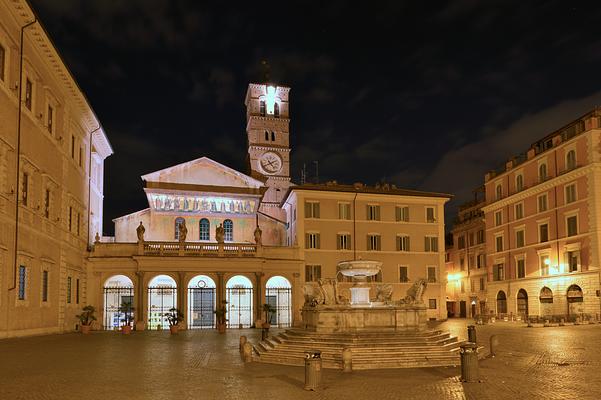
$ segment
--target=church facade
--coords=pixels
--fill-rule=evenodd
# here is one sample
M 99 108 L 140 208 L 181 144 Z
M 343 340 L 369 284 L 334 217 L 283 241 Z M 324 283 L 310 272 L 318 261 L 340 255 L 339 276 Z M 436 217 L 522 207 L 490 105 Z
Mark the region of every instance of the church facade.
M 400 189 L 392 185 L 367 186 L 362 184 L 342 185 L 338 183 L 294 185 L 290 178 L 289 88 L 270 84 L 249 84 L 245 100 L 247 112 L 248 173 L 239 172 L 207 157 L 203 157 L 142 176 L 148 203 L 147 208 L 115 219 L 115 238 L 98 238 L 88 259 L 89 277 L 87 302 L 102 310 L 101 325 L 106 329 L 117 329 L 123 322 L 121 305 L 125 302 L 133 304 L 136 329 L 154 329 L 167 327 L 162 315 L 171 307 L 178 307 L 185 315 L 185 326 L 189 328 L 210 328 L 215 325 L 214 310 L 222 305 L 226 307 L 229 328 L 258 326 L 268 318 L 273 325 L 284 327 L 301 324 L 304 285 L 317 285 L 320 279 L 337 279 L 343 295 L 352 284 L 341 277 L 336 268 L 337 262 L 352 259 L 375 259 L 383 262 L 382 272 L 369 283 L 373 287 L 381 283 L 393 285 L 393 299 L 400 299 L 417 279 L 424 278 L 429 282 L 425 297 L 429 305 L 428 316 L 432 319 L 445 319 L 444 230 L 444 204 L 450 199 L 449 195 Z M 263 313 L 263 304 L 271 304 L 274 310 L 268 316 Z

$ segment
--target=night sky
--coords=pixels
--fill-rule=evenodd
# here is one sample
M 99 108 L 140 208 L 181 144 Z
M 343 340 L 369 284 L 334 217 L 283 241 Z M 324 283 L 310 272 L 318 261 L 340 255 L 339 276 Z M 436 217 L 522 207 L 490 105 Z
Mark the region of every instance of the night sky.
M 293 180 L 297 182 L 304 162 L 310 178 L 314 178 L 313 160 L 319 160 L 319 179 L 350 183 L 361 181 L 370 185 L 383 180 L 408 188 L 446 192 L 456 196 L 447 211 L 447 223 L 451 220 L 458 204 L 470 199 L 472 189 L 482 184 L 485 173 L 526 149 L 530 144 L 601 103 L 601 8 L 574 1 L 459 1 L 453 2 L 381 1 L 354 3 L 342 1 L 314 2 L 209 2 L 165 0 L 30 0 L 101 121 L 116 153 L 106 160 L 104 234 L 112 234 L 112 218 L 148 207 L 139 175 L 204 156 L 246 173 L 246 145 L 244 96 L 249 82 L 263 81 L 262 59 L 271 64 L 271 81 L 291 86 L 291 135 Z

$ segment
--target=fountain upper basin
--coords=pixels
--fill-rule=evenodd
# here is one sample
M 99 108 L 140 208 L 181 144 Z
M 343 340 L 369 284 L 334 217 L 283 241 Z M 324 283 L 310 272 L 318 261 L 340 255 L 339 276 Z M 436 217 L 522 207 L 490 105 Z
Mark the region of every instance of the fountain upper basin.
M 338 263 L 338 267 L 341 274 L 345 276 L 352 277 L 364 277 L 373 276 L 377 274 L 381 271 L 382 262 L 378 261 L 370 260 L 353 260 L 349 261 L 343 261 Z

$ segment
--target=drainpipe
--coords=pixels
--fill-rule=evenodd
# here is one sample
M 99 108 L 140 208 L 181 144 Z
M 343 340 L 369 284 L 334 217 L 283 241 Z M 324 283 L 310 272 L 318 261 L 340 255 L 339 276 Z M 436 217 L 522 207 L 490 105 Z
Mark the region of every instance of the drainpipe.
M 356 260 L 356 199 L 358 195 L 358 193 L 356 193 L 353 199 L 353 260 Z
M 558 274 L 560 271 L 560 261 L 559 238 L 558 214 L 558 206 L 557 187 L 557 183 L 552 187 L 554 188 L 555 206 L 555 212 L 556 234 L 556 242 L 557 264 L 557 268 Z M 555 164 L 554 166 L 555 178 L 558 177 L 557 154 L 557 148 L 554 151 L 554 160 Z M 567 231 L 567 225 L 566 228 Z M 567 237 L 567 232 L 566 235 Z
M 88 230 L 87 228 L 88 240 L 87 247 L 90 251 L 90 243 L 92 239 L 90 234 L 91 220 L 91 178 L 92 156 L 92 142 L 93 134 L 101 129 L 100 123 L 97 128 L 91 131 L 89 135 L 89 148 L 88 183 Z
M 15 224 L 14 247 L 14 256 L 13 281 L 12 286 L 8 288 L 8 291 L 16 290 L 17 284 L 17 267 L 18 243 L 19 221 L 19 207 L 20 175 L 20 157 L 21 135 L 22 98 L 23 53 L 24 35 L 24 30 L 37 22 L 37 18 L 35 17 L 32 21 L 22 26 L 20 30 L 20 58 L 19 67 L 18 102 L 17 144 L 16 145 L 16 177 L 15 200 Z

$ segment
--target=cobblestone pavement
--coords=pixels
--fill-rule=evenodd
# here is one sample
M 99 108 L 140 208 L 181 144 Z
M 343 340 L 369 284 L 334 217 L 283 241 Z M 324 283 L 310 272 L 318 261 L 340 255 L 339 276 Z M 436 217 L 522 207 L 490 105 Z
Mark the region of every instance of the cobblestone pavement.
M 238 352 L 239 335 L 243 334 L 256 341 L 260 331 L 239 329 L 220 336 L 214 331 L 187 331 L 171 337 L 167 331 L 135 333 L 128 337 L 112 332 L 97 332 L 88 336 L 72 334 L 5 340 L 0 342 L 0 400 L 75 399 L 245 399 L 431 399 L 601 399 L 601 324 L 530 329 L 519 323 L 501 322 L 477 327 L 478 341 L 488 355 L 488 338 L 495 333 L 501 342 L 496 357 L 480 361 L 481 383 L 461 384 L 459 367 L 418 369 L 357 371 L 349 374 L 331 370 L 324 370 L 322 388 L 316 392 L 303 391 L 304 368 L 254 363 L 244 365 Z M 447 330 L 465 339 L 467 320 L 453 320 L 431 327 Z

